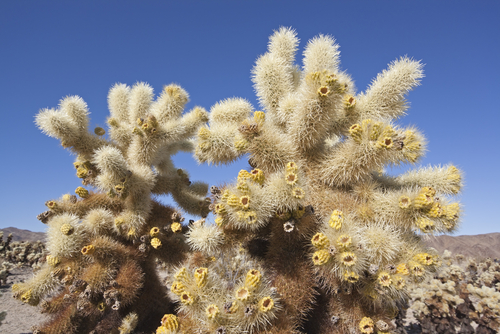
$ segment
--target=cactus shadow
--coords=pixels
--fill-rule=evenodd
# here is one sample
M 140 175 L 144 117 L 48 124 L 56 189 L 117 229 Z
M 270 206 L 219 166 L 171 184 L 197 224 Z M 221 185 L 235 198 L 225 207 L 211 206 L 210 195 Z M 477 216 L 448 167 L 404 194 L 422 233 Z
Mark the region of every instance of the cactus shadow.
M 4 312 L 0 312 L 0 326 L 2 325 L 2 321 L 5 320 L 7 313 L 8 312 L 2 311 Z

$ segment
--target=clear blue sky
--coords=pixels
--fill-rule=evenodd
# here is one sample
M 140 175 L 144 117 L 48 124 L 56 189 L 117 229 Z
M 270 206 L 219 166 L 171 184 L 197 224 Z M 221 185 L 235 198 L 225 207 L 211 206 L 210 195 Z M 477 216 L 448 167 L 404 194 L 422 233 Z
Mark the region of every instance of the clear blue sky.
M 235 1 L 50 1 L 0 0 L 0 109 L 3 127 L 0 133 L 0 228 L 13 226 L 39 232 L 46 228 L 35 216 L 45 210 L 44 202 L 73 191 L 80 183 L 72 166 L 73 158 L 57 141 L 42 134 L 34 124 L 34 117 L 40 108 L 57 106 L 61 98 L 68 95 L 80 95 L 91 109 L 91 126 L 103 126 L 108 115 L 106 98 L 109 89 L 116 81 L 132 85 L 138 81 L 147 81 L 158 93 L 166 83 L 179 83 L 192 96 L 188 108 L 199 105 L 208 109 L 217 101 L 234 96 L 246 98 L 258 107 L 250 78 L 250 71 L 257 57 L 266 51 L 268 36 L 282 25 L 297 29 L 303 47 L 309 39 L 320 33 L 333 35 L 340 45 L 342 65 L 353 77 L 359 90 L 364 90 L 373 78 L 394 59 L 406 54 L 425 63 L 425 76 L 420 87 L 409 94 L 410 112 L 399 124 L 416 124 L 429 140 L 429 151 L 422 165 L 453 163 L 465 171 L 465 187 L 460 199 L 465 210 L 459 235 L 499 232 L 500 180 L 499 99 L 500 85 L 500 2 L 495 1 Z M 191 155 L 183 154 L 175 157 L 176 166 L 190 170 L 192 180 L 204 180 L 212 184 L 232 180 L 246 161 L 224 168 L 197 166 Z

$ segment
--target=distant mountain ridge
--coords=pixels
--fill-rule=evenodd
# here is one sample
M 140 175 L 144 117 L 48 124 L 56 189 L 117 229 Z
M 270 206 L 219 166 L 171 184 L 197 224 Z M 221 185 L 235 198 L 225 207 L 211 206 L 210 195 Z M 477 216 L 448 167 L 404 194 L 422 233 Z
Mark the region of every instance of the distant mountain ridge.
M 11 232 L 13 236 L 13 241 L 45 241 L 46 237 L 44 232 L 34 232 L 27 230 L 23 229 L 19 229 L 15 227 L 9 227 L 5 228 L 0 228 L 0 231 L 4 231 L 4 241 Z
M 444 235 L 426 238 L 425 243 L 429 246 L 435 248 L 441 255 L 444 250 L 448 250 L 455 254 L 461 254 L 476 258 L 485 258 L 487 257 L 500 259 L 500 233 L 496 232 L 487 234 L 454 236 Z M 1 228 L 0 231 L 4 231 L 4 240 L 11 232 L 13 235 L 13 241 L 45 241 L 45 232 L 33 232 L 28 230 L 20 229 L 13 227 Z

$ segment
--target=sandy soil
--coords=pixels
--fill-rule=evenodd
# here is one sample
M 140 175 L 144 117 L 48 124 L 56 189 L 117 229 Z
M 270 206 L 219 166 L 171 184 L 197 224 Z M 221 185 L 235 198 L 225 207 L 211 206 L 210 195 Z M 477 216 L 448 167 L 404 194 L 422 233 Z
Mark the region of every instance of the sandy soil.
M 46 315 L 40 314 L 38 308 L 23 303 L 13 298 L 12 295 L 11 286 L 16 283 L 25 281 L 29 279 L 33 276 L 32 268 L 26 267 L 24 268 L 16 268 L 11 270 L 11 275 L 8 276 L 7 281 L 7 285 L 2 285 L 0 288 L 0 333 L 5 334 L 25 334 L 32 333 L 31 327 L 40 323 L 47 319 Z

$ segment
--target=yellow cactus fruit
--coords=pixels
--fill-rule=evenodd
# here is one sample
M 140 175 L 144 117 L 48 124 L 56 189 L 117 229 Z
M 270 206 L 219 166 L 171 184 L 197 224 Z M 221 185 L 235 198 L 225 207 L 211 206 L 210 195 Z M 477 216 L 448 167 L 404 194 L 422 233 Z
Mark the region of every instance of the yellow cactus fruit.
M 366 119 L 362 121 L 361 126 L 363 130 L 364 131 L 368 132 L 373 126 L 374 125 L 374 121 L 371 119 Z M 379 124 L 379 122 L 375 122 L 375 124 Z M 370 134 L 373 134 L 373 130 L 372 133 Z
M 92 255 L 95 251 L 95 247 L 92 245 L 86 245 L 88 246 L 84 246 L 81 250 L 81 253 L 84 255 Z
M 261 111 L 255 111 L 254 114 L 254 121 L 261 124 L 264 122 L 265 118 L 265 113 Z
M 237 299 L 241 301 L 245 301 L 249 298 L 251 294 L 248 288 L 244 287 L 241 288 L 240 288 L 236 291 L 236 295 L 235 295 Z
M 109 125 L 113 127 L 117 127 L 119 125 L 118 121 L 114 118 L 111 117 L 107 119 L 108 126 Z
M 171 224 L 171 229 L 174 233 L 178 233 L 182 231 L 182 226 L 179 222 L 175 222 Z
M 184 291 L 185 293 L 186 286 L 180 282 L 175 280 L 171 286 L 170 290 L 175 294 L 180 296 Z
M 359 328 L 362 334 L 369 334 L 374 333 L 374 323 L 372 319 L 368 317 L 363 317 L 361 321 L 360 320 Z
M 356 103 L 356 99 L 351 95 L 345 95 L 343 99 L 343 102 L 344 106 L 346 109 L 350 109 L 354 107 Z
M 101 127 L 97 127 L 94 129 L 94 133 L 99 136 L 103 136 L 106 132 L 105 129 L 104 129 Z
M 397 266 L 396 271 L 397 274 L 405 275 L 409 275 L 409 271 L 408 266 L 404 263 L 402 263 Z
M 292 190 L 292 196 L 297 199 L 300 199 L 304 198 L 305 194 L 305 192 L 302 188 L 298 187 L 294 187 Z
M 414 201 L 414 204 L 416 208 L 427 208 L 433 205 L 434 201 L 434 199 L 428 192 L 422 191 L 417 195 L 417 196 Z
M 391 285 L 392 281 L 392 279 L 389 273 L 384 271 L 383 271 L 378 274 L 377 281 L 381 286 L 387 287 Z
M 82 187 L 77 187 L 75 190 L 75 192 L 79 197 L 84 198 L 84 199 L 89 197 L 89 193 L 88 190 Z
M 158 236 L 160 232 L 160 229 L 158 227 L 154 227 L 152 228 L 151 228 L 150 232 L 150 236 L 153 238 Z
M 344 274 L 344 278 L 347 282 L 352 283 L 356 283 L 359 279 L 359 275 L 354 272 L 350 271 L 352 272 L 347 272 Z
M 338 210 L 334 210 L 331 215 L 329 221 L 329 225 L 333 228 L 337 230 L 339 230 L 342 226 L 342 225 L 344 218 L 342 211 Z
M 179 323 L 178 318 L 176 315 L 172 314 L 166 314 L 162 317 L 161 322 L 161 326 L 170 331 L 176 331 L 179 327 Z
M 230 195 L 230 193 L 228 189 L 225 189 L 223 192 L 220 200 L 223 202 L 226 202 L 228 199 Z
M 251 178 L 251 174 L 246 170 L 240 170 L 240 172 L 238 174 L 237 180 L 239 181 L 249 179 L 247 178 Z
M 203 151 L 207 151 L 209 150 L 211 146 L 210 142 L 205 141 L 198 143 L 198 147 L 201 151 L 205 152 Z
M 417 220 L 416 225 L 422 232 L 427 233 L 434 231 L 435 227 L 434 222 L 426 218 L 422 217 L 421 217 Z
M 227 204 L 231 206 L 235 207 L 239 206 L 240 202 L 240 200 L 238 196 L 234 194 L 233 194 L 229 196 L 227 200 Z
M 222 226 L 224 222 L 224 218 L 220 216 L 217 216 L 215 219 L 215 224 L 216 222 L 217 226 Z
M 411 207 L 411 200 L 408 196 L 402 195 L 399 199 L 399 207 L 402 209 L 407 209 Z
M 331 92 L 328 86 L 321 86 L 318 90 L 317 92 L 320 97 L 325 97 L 332 93 Z
M 214 304 L 210 304 L 205 310 L 206 316 L 207 314 L 208 319 L 212 320 L 216 318 L 220 312 L 219 313 L 219 308 Z
M 74 232 L 74 228 L 71 224 L 65 223 L 66 224 L 62 224 L 60 229 L 62 233 L 62 234 L 66 235 L 70 235 Z
M 259 310 L 264 313 L 270 311 L 274 306 L 274 302 L 272 298 L 268 296 L 263 298 L 259 301 Z
M 188 282 L 189 278 L 186 267 L 182 267 L 174 276 L 174 278 L 180 281 Z
M 247 274 L 245 280 L 245 286 L 251 288 L 256 288 L 260 283 L 262 275 L 261 275 L 260 271 L 259 271 L 255 269 L 251 269 Z
M 180 298 L 181 302 L 186 305 L 190 305 L 193 304 L 194 300 L 190 293 L 188 292 L 183 292 L 182 294 L 181 292 Z
M 401 289 L 405 287 L 406 286 L 406 282 L 404 278 L 402 277 L 397 277 L 393 283 L 394 285 L 397 289 Z
M 247 194 L 249 193 L 249 187 L 247 183 L 246 179 L 242 179 L 237 182 L 237 189 L 241 191 L 242 193 Z
M 208 269 L 206 268 L 196 268 L 195 271 L 194 275 L 196 284 L 200 288 L 205 286 L 207 283 Z
M 134 229 L 133 227 L 129 229 L 127 233 L 127 235 L 129 238 L 133 238 L 136 237 L 137 233 L 135 227 Z
M 458 203 L 452 203 L 444 208 L 444 213 L 447 219 L 451 221 L 456 221 L 458 218 L 458 214 L 460 210 L 460 207 Z
M 384 125 L 380 122 L 373 122 L 370 120 L 369 119 L 370 123 L 366 123 L 365 126 L 366 128 L 370 126 L 371 124 L 371 127 L 369 131 L 369 136 L 370 140 L 374 141 L 378 139 L 383 132 L 382 129 L 382 125 Z
M 386 125 L 388 126 L 385 126 L 382 132 L 382 136 L 387 137 L 393 137 L 397 134 L 396 133 L 394 129 L 391 125 Z
M 248 209 L 250 204 L 250 200 L 249 196 L 245 195 L 239 198 L 239 206 L 246 210 Z
M 210 130 L 206 127 L 201 127 L 198 131 L 198 137 L 203 140 L 205 140 L 209 139 L 210 135 Z
M 436 218 L 442 216 L 444 212 L 440 203 L 438 202 L 434 202 L 430 209 L 429 208 L 428 215 L 431 217 Z
M 225 214 L 227 211 L 225 205 L 221 203 L 217 203 L 215 206 L 214 211 L 214 213 L 219 214 Z
M 349 132 L 352 139 L 357 143 L 361 143 L 362 139 L 361 134 L 362 136 L 362 129 L 360 125 L 358 124 L 354 124 L 349 128 Z
M 447 174 L 448 174 L 446 178 L 454 184 L 453 187 L 453 193 L 458 193 L 460 189 L 460 184 L 462 179 L 460 171 L 454 166 L 452 164 L 451 166 L 447 168 Z
M 53 210 L 57 208 L 57 203 L 54 201 L 50 200 L 50 201 L 45 202 L 45 204 L 49 209 Z
M 263 170 L 258 169 L 254 169 L 250 172 L 251 176 L 251 179 L 255 182 L 262 185 L 263 184 L 265 179 Z
M 340 254 L 341 262 L 346 266 L 350 267 L 354 265 L 356 263 L 357 259 L 356 255 L 352 252 L 344 252 Z
M 322 233 L 316 233 L 311 240 L 311 242 L 315 247 L 320 249 L 325 248 L 329 246 L 330 242 L 326 236 Z
M 427 253 L 420 253 L 416 255 L 415 254 L 414 259 L 421 264 L 426 265 L 432 265 L 434 262 L 434 257 L 431 255 Z
M 384 137 L 380 139 L 382 140 L 377 141 L 376 146 L 378 148 L 383 148 L 388 149 L 393 147 L 393 141 L 391 137 Z
M 326 264 L 329 260 L 330 258 L 330 254 L 327 249 L 322 249 L 315 252 L 314 253 L 312 257 L 313 263 L 318 266 Z
M 249 211 L 244 214 L 244 218 L 246 222 L 246 223 L 250 225 L 255 223 L 256 221 L 257 223 L 257 216 L 255 211 Z
M 341 235 L 337 240 L 337 244 L 339 247 L 343 247 L 345 248 L 349 247 L 352 243 L 352 238 L 348 235 Z
M 120 227 L 121 226 L 125 223 L 124 219 L 119 217 L 120 218 L 115 218 L 114 222 L 116 227 Z
M 234 142 L 234 146 L 236 150 L 236 151 L 240 152 L 245 150 L 249 147 L 250 143 L 245 139 L 241 139 L 239 140 L 235 140 Z
M 59 258 L 55 256 L 47 255 L 46 260 L 49 265 L 53 267 L 57 266 L 60 262 L 60 260 Z
M 295 185 L 297 183 L 298 177 L 296 173 L 294 172 L 287 172 L 285 176 L 285 181 L 286 179 L 287 184 L 291 185 Z
M 85 178 L 88 174 L 88 169 L 84 166 L 82 166 L 77 169 L 77 177 L 80 178 Z
M 152 244 L 150 245 L 156 249 L 161 248 L 162 244 L 160 240 L 161 239 L 156 238 L 152 238 L 150 243 Z
M 104 302 L 100 302 L 97 306 L 97 307 L 100 312 L 104 312 L 106 308 L 106 303 Z
M 160 326 L 156 329 L 156 333 L 154 334 L 170 334 L 173 332 L 171 331 L 166 328 L 162 326 Z
M 286 172 L 288 172 L 297 173 L 298 169 L 297 165 L 295 164 L 297 163 L 290 161 L 292 162 L 288 162 L 286 166 Z
M 33 298 L 32 289 L 30 289 L 25 292 L 25 293 L 21 295 L 21 301 L 24 303 L 30 303 L 31 299 Z

